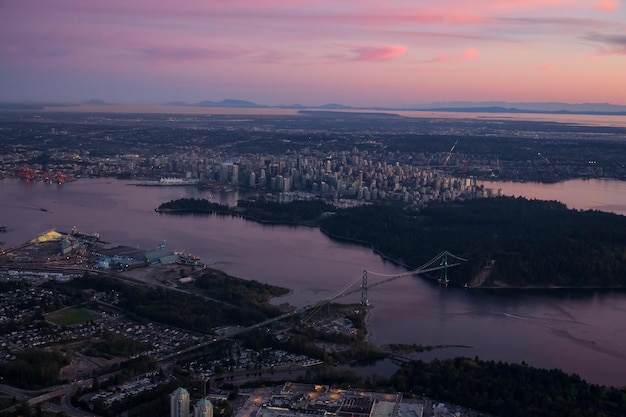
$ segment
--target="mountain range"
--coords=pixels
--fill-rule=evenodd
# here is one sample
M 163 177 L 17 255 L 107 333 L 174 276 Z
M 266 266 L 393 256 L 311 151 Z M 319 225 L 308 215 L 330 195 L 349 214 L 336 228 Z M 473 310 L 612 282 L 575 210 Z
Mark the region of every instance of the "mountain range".
M 626 112 L 626 106 L 607 103 L 575 103 L 553 102 L 512 102 L 496 101 L 480 102 L 458 101 L 456 102 L 437 102 L 424 105 L 420 105 L 410 106 L 416 109 L 466 109 L 471 110 L 479 108 L 486 109 L 504 109 L 508 111 L 531 112 L 546 112 L 585 113 L 589 112 L 612 113 Z
M 496 101 L 474 102 L 469 101 L 435 102 L 427 104 L 412 104 L 385 107 L 381 106 L 358 107 L 336 103 L 329 103 L 317 106 L 310 106 L 302 104 L 289 104 L 276 106 L 261 104 L 246 100 L 229 99 L 218 101 L 205 100 L 195 103 L 191 103 L 183 101 L 172 101 L 160 104 L 167 106 L 193 107 L 234 108 L 272 108 L 306 110 L 324 110 L 331 111 L 336 110 L 371 111 L 420 111 L 443 112 L 502 113 L 544 114 L 618 115 L 626 117 L 626 105 L 618 105 L 607 103 L 575 103 L 553 102 L 516 102 Z M 34 103 L 0 102 L 0 109 L 42 109 L 48 107 L 57 107 L 72 106 L 67 103 Z M 98 99 L 91 99 L 80 103 L 90 105 L 101 106 L 114 104 Z
M 576 103 L 576 104 L 557 102 L 508 102 L 500 101 L 478 102 L 461 101 L 455 102 L 438 102 L 426 104 L 409 105 L 390 107 L 356 107 L 335 103 L 329 103 L 319 106 L 309 106 L 297 104 L 273 106 L 261 104 L 245 100 L 226 99 L 218 102 L 206 100 L 195 103 L 189 103 L 181 101 L 174 101 L 163 104 L 169 106 L 219 107 L 224 108 L 274 108 L 297 109 L 352 110 L 414 111 L 478 112 L 495 113 L 536 113 L 559 114 L 593 114 L 626 115 L 626 106 L 603 103 Z

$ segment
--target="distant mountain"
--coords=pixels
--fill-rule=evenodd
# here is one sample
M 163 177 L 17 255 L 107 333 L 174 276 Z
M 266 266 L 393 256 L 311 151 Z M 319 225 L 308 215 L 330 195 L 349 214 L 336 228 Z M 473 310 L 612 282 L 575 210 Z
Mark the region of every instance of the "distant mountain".
M 471 112 L 496 113 L 576 114 L 603 115 L 626 115 L 626 106 L 606 103 L 574 103 L 576 104 L 557 102 L 513 102 L 497 101 L 475 102 L 465 101 L 443 102 L 435 102 L 431 103 L 390 107 L 379 107 L 375 106 L 357 107 L 336 103 L 329 103 L 319 106 L 309 106 L 301 104 L 295 104 L 272 106 L 257 103 L 245 100 L 227 99 L 218 102 L 206 100 L 193 104 L 181 101 L 172 101 L 164 104 L 170 106 L 187 106 L 233 108 L 276 108 L 301 110 L 305 109 L 340 110 L 410 111 Z M 107 104 L 100 100 L 89 100 L 87 104 Z
M 88 100 L 84 102 L 83 103 L 83 104 L 94 105 L 103 105 L 108 104 L 102 100 L 98 99 L 90 99 L 92 100 Z
M 204 107 L 215 107 L 238 108 L 265 108 L 270 106 L 262 105 L 250 101 L 242 100 L 226 99 L 219 102 L 215 102 L 206 100 L 195 104 L 195 106 Z
M 279 105 L 278 108 L 287 109 L 305 109 L 310 107 L 306 106 L 305 106 L 301 104 L 292 104 L 290 105 Z
M 354 107 L 335 103 L 329 103 L 321 106 L 319 106 L 319 108 L 326 109 L 351 109 Z
M 343 119 L 348 118 L 355 118 L 353 119 L 362 118 L 372 119 L 375 118 L 399 118 L 403 117 L 394 113 L 383 112 L 359 111 L 354 111 L 346 112 L 330 110 L 321 110 L 309 109 L 307 110 L 299 110 L 298 113 L 307 115 L 311 116 L 322 117 L 339 118 Z
M 461 113 L 465 112 L 470 113 L 508 113 L 531 114 L 560 114 L 565 115 L 569 114 L 574 115 L 626 115 L 626 111 L 591 111 L 551 110 L 535 110 L 514 108 L 496 107 L 443 107 L 439 108 L 414 109 L 417 111 L 446 112 L 457 112 Z
M 216 107 L 217 105 L 217 103 L 212 101 L 204 100 L 206 101 L 202 101 L 195 104 L 194 106 L 205 107 Z
M 220 107 L 231 107 L 254 108 L 263 108 L 268 107 L 270 106 L 262 105 L 256 103 L 244 100 L 225 99 L 217 103 Z
M 428 111 L 447 112 L 469 112 L 492 113 L 533 113 L 536 111 L 527 110 L 523 110 L 515 108 L 511 108 L 501 107 L 491 106 L 493 107 L 440 107 L 421 109 L 420 110 Z
M 165 106 L 190 106 L 190 104 L 186 102 L 180 101 L 172 101 L 170 102 L 164 103 Z
M 605 103 L 580 103 L 544 102 L 532 102 L 528 103 L 520 102 L 504 102 L 500 101 L 486 102 L 462 102 L 444 102 L 432 103 L 424 105 L 409 106 L 417 110 L 446 111 L 475 111 L 498 112 L 518 112 L 580 114 L 609 114 L 613 113 L 620 114 L 626 111 L 626 106 L 616 105 Z

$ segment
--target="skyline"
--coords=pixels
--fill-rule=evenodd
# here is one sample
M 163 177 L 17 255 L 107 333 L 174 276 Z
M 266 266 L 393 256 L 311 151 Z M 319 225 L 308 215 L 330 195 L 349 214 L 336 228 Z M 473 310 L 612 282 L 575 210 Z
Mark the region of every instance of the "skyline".
M 340 103 L 353 106 L 407 106 L 446 101 L 490 101 L 600 103 L 626 104 L 623 76 L 626 71 L 626 4 L 620 0 L 541 0 L 473 1 L 449 0 L 442 4 L 408 1 L 303 0 L 296 2 L 281 0 L 211 2 L 191 0 L 182 5 L 169 2 L 140 0 L 129 2 L 86 3 L 80 0 L 20 2 L 5 0 L 0 4 L 0 101 L 40 101 L 79 102 L 96 98 L 109 102 L 130 103 L 162 103 L 175 100 L 191 102 L 232 98 L 273 105 Z

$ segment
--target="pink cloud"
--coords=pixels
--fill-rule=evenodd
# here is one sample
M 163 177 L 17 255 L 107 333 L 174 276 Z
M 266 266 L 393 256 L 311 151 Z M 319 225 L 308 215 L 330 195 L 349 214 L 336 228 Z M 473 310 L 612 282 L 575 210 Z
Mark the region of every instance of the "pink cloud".
M 500 1 L 486 0 L 459 1 L 451 0 L 430 7 L 446 10 L 448 15 L 452 15 L 458 13 L 480 16 L 487 16 L 494 14 L 524 12 L 562 7 L 566 3 L 571 3 L 571 0 L 498 0 Z
M 480 52 L 477 49 L 473 48 L 469 48 L 465 50 L 461 56 L 462 60 L 469 60 L 477 58 L 480 56 Z
M 33 0 L 37 7 L 12 0 L 5 0 L 15 12 L 41 24 L 62 25 L 64 30 L 70 30 L 83 22 L 90 22 L 94 28 L 124 27 L 139 31 L 158 31 L 173 35 L 185 32 L 208 36 L 218 33 L 229 39 L 241 39 L 253 32 L 255 41 L 265 40 L 270 37 L 285 44 L 284 34 L 289 32 L 289 40 L 327 39 L 348 36 L 356 40 L 356 36 L 371 35 L 374 28 L 384 34 L 408 32 L 428 25 L 441 33 L 442 37 L 459 34 L 461 28 L 476 32 L 460 34 L 475 38 L 493 36 L 494 31 L 481 30 L 486 26 L 535 25 L 556 25 L 570 27 L 579 33 L 582 25 L 588 26 L 594 22 L 574 18 L 565 14 L 532 16 L 516 16 L 515 12 L 561 8 L 565 11 L 583 7 L 579 0 L 475 0 L 471 2 L 455 0 L 419 6 L 409 6 L 412 2 L 400 3 L 360 2 L 356 0 L 304 0 L 296 2 L 285 0 L 234 0 L 227 2 L 208 2 L 200 0 L 188 0 L 181 5 L 151 0 L 88 2 L 81 0 L 60 0 L 53 2 Z M 517 32 L 498 31 L 498 37 L 512 38 Z M 600 5 L 616 4 L 618 0 L 594 0 Z M 406 40 L 395 40 L 390 42 L 406 43 Z
M 405 54 L 407 50 L 407 46 L 397 45 L 390 45 L 392 46 L 370 47 L 362 47 L 354 49 L 354 51 L 358 56 L 353 60 L 359 61 L 380 62 L 389 60 L 399 56 Z
M 615 87 L 600 91 L 590 70 L 623 74 L 626 69 L 626 18 L 623 0 L 450 0 L 431 2 L 408 0 L 235 0 L 224 1 L 186 0 L 180 3 L 157 0 L 109 0 L 105 2 L 78 0 L 0 0 L 0 91 L 12 85 L 14 74 L 35 74 L 32 79 L 61 84 L 48 76 L 51 68 L 62 74 L 67 70 L 102 83 L 133 85 L 134 78 L 160 80 L 153 90 L 165 87 L 162 79 L 183 80 L 181 86 L 199 78 L 209 88 L 238 89 L 245 83 L 265 86 L 272 94 L 288 79 L 293 86 L 307 85 L 311 94 L 325 95 L 356 94 L 367 84 L 369 94 L 402 94 L 428 84 L 449 88 L 452 94 L 459 94 L 467 86 L 468 95 L 489 90 L 496 94 L 516 91 L 546 93 L 541 89 L 523 88 L 520 80 L 536 78 L 539 71 L 558 69 L 559 75 L 575 77 L 579 81 L 567 83 L 560 79 L 563 94 L 586 90 L 597 94 L 616 95 Z M 459 63 L 474 66 L 482 54 L 490 61 L 478 71 L 466 71 Z M 599 61 L 591 65 L 576 65 L 578 57 L 592 55 Z M 424 78 L 410 77 L 420 55 Z M 429 66 L 425 63 L 450 62 L 445 68 Z M 611 84 L 619 84 L 620 78 L 615 76 Z M 613 59 L 602 59 L 612 53 Z
M 468 48 L 460 54 L 450 55 L 445 54 L 441 54 L 434 58 L 424 62 L 434 63 L 447 62 L 459 62 L 471 60 L 476 59 L 480 56 L 480 51 L 474 48 Z
M 375 2 L 364 2 L 360 0 L 300 0 L 296 2 L 292 0 L 231 0 L 227 2 L 208 2 L 204 0 L 188 0 L 180 4 L 169 2 L 150 0 L 135 0 L 131 2 L 123 0 L 112 0 L 105 2 L 86 2 L 82 0 L 59 0 L 52 3 L 45 0 L 34 0 L 26 4 L 17 0 L 3 0 L 13 8 L 48 10 L 60 10 L 65 13 L 102 14 L 112 14 L 126 16 L 160 16 L 168 18 L 183 17 L 206 17 L 216 13 L 230 13 L 240 16 L 258 16 L 264 12 L 269 13 L 307 10 L 311 12 L 323 10 L 333 10 L 333 14 L 345 14 L 344 11 L 364 10 L 373 16 L 384 16 L 386 11 L 400 10 L 407 13 L 406 4 L 421 14 L 449 16 L 456 13 L 481 15 L 486 13 L 519 10 L 529 10 L 562 4 L 562 0 L 503 0 L 496 2 L 492 0 L 474 0 L 470 3 L 465 0 L 449 0 L 440 4 L 431 4 L 419 7 L 411 6 L 412 2 L 407 2 L 403 5 Z M 400 12 L 398 16 L 407 14 Z
M 619 1 L 617 0 L 601 0 L 596 3 L 593 7 L 593 9 L 599 11 L 608 13 L 612 13 L 616 11 L 619 5 Z
M 467 14 L 453 14 L 449 16 L 449 21 L 455 24 L 472 25 L 480 25 L 492 23 L 494 22 L 494 19 L 483 15 Z
M 160 62 L 169 61 L 176 62 L 202 60 L 214 60 L 235 58 L 248 55 L 252 52 L 248 49 L 239 47 L 209 48 L 170 47 L 166 46 L 160 46 L 156 47 L 149 47 L 134 49 L 138 53 L 144 58 L 151 62 Z

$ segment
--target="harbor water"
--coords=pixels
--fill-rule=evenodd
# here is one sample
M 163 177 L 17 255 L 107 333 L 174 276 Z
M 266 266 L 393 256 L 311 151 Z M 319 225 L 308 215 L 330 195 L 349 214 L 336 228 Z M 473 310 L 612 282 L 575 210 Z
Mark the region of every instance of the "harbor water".
M 75 226 L 83 233 L 99 232 L 102 240 L 112 243 L 150 249 L 165 241 L 168 249 L 198 255 L 206 264 L 235 276 L 288 287 L 293 293 L 273 302 L 304 306 L 332 295 L 367 270 L 388 274 L 405 272 L 402 268 L 381 258 L 368 247 L 333 241 L 315 228 L 258 224 L 244 219 L 212 215 L 175 216 L 156 213 L 154 209 L 164 202 L 183 197 L 210 197 L 214 202 L 234 204 L 241 195 L 236 192 L 211 193 L 192 187 L 140 187 L 125 181 L 102 179 L 86 179 L 60 185 L 22 182 L 11 179 L 0 180 L 0 225 L 10 229 L 0 235 L 5 247 L 18 245 L 47 230 L 69 231 Z M 576 374 L 593 383 L 626 387 L 626 293 L 619 291 L 495 291 L 442 287 L 422 277 L 409 276 L 377 287 L 369 293 L 371 307 L 369 322 L 370 340 L 376 344 L 399 343 L 430 345 L 462 345 L 467 347 L 443 348 L 420 354 L 422 359 L 445 358 L 461 355 L 489 360 L 526 363 L 543 368 L 558 368 Z M 564 203 L 576 209 L 602 209 L 626 214 L 626 183 L 608 180 L 595 180 L 591 182 L 571 182 L 553 184 L 548 199 L 568 199 L 555 194 L 555 189 L 562 188 L 566 191 L 563 195 L 588 196 Z M 510 195 L 522 195 L 531 198 L 545 198 L 542 184 L 530 184 L 492 183 L 486 186 Z M 359 293 L 340 301 L 359 302 Z M 391 369 L 382 367 L 375 372 L 388 373 Z

